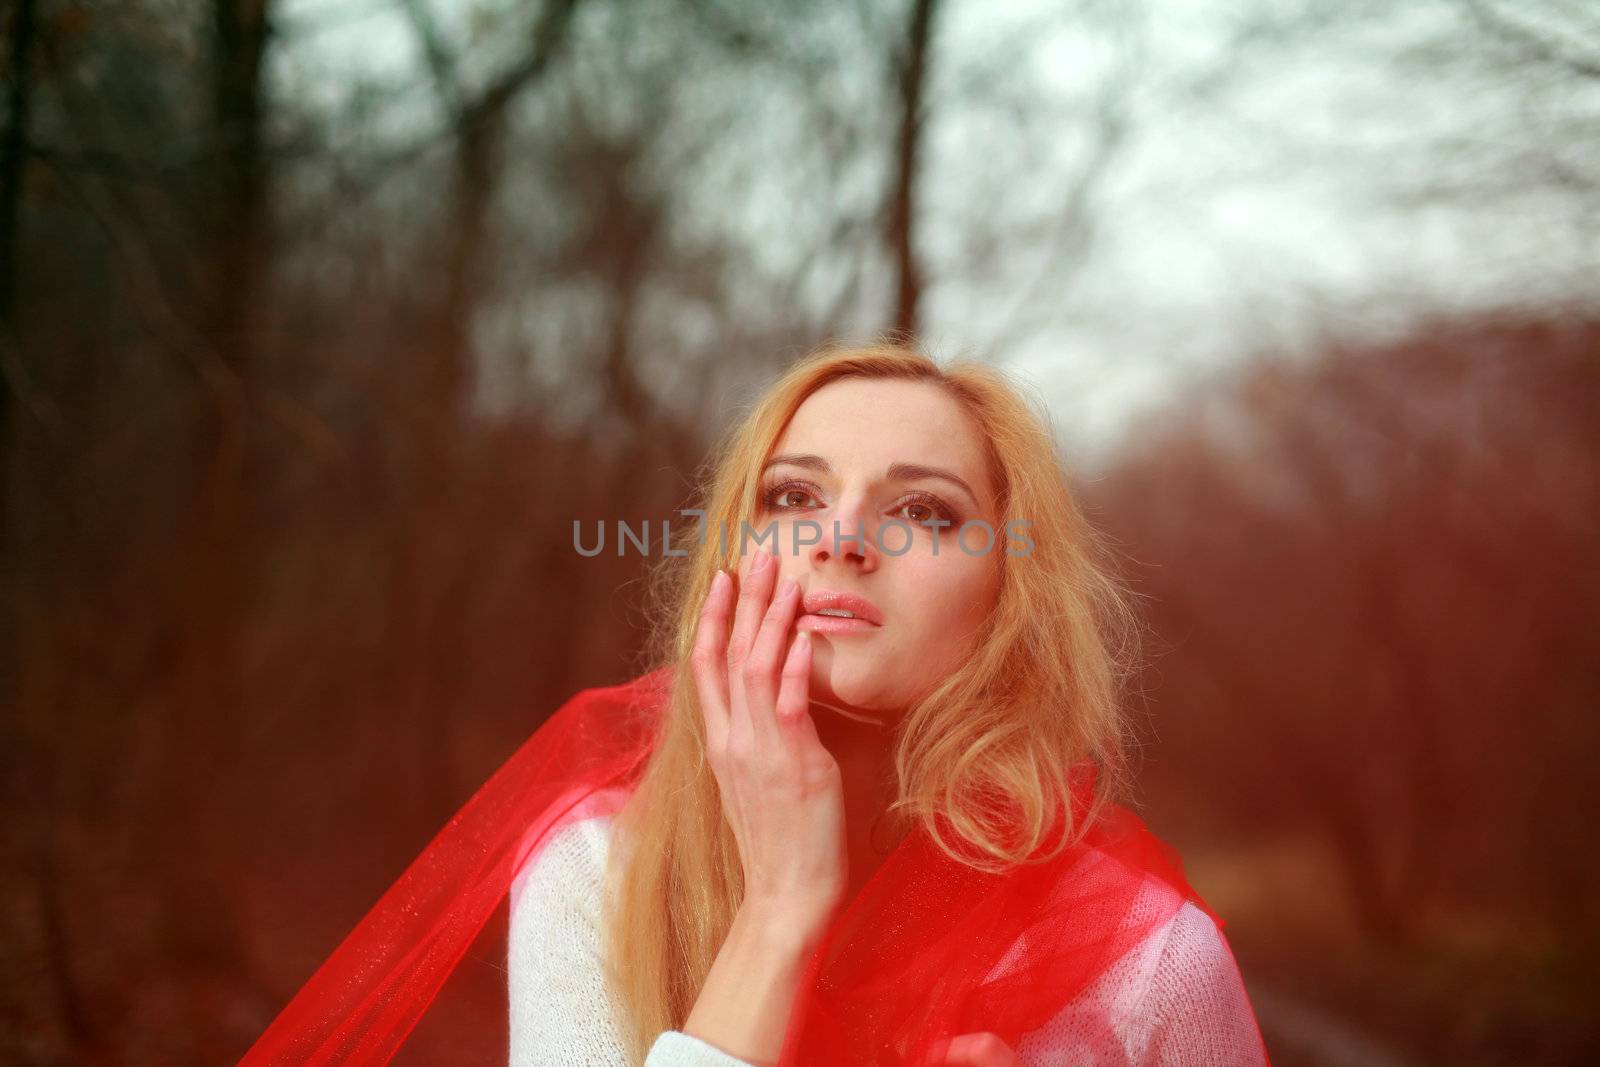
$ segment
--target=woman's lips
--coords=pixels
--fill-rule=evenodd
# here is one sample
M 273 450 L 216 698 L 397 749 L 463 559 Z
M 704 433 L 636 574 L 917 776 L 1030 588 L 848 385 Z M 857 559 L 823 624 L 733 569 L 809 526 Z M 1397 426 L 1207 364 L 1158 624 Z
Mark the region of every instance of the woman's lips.
M 839 634 L 862 633 L 880 629 L 878 625 L 864 619 L 827 615 L 805 614 L 798 617 L 795 623 L 795 630 L 829 634 Z
M 882 613 L 871 600 L 861 595 L 845 591 L 824 589 L 807 591 L 802 598 L 801 610 L 804 615 L 816 615 L 823 618 L 835 618 L 840 616 L 818 614 L 825 611 L 841 612 L 873 626 L 881 626 L 884 620 Z

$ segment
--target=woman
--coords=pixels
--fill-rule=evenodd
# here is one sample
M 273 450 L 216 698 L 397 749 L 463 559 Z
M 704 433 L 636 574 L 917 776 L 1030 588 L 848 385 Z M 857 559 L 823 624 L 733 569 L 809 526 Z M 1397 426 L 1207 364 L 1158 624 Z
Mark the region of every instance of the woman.
M 509 896 L 509 1042 L 512 1064 L 735 1065 L 746 1064 L 1265 1064 L 1267 1055 L 1219 920 L 1185 881 L 1177 858 L 1116 798 L 1127 790 L 1119 686 L 1132 667 L 1136 622 L 1066 487 L 1043 422 L 998 372 L 968 363 L 944 368 L 908 346 L 826 349 L 792 367 L 718 449 L 700 523 L 664 558 L 651 671 L 625 684 L 580 692 L 553 715 L 454 817 L 261 1036 L 243 1063 L 387 1063 L 499 904 Z
M 857 932 L 894 915 L 922 872 L 902 866 L 879 885 L 873 877 L 914 830 L 939 860 L 999 875 L 1026 859 L 1050 862 L 1059 881 L 1077 879 L 1117 906 L 1070 934 L 1095 973 L 1039 948 L 1028 983 L 1011 993 L 1050 1011 L 1013 1045 L 990 1029 L 926 1036 L 934 1059 L 953 1064 L 1129 1062 L 1264 1063 L 1266 1055 L 1234 961 L 1212 917 L 1169 867 L 1170 880 L 1126 878 L 1113 894 L 1092 870 L 1095 849 L 1073 839 L 1108 812 L 1124 771 L 1117 688 L 1132 634 L 1124 599 L 1092 557 L 1089 531 L 1067 494 L 1046 431 L 999 375 L 975 365 L 944 369 L 909 348 L 825 350 L 790 370 L 737 429 L 722 453 L 697 539 L 668 593 L 660 661 L 674 667 L 659 738 L 640 779 L 613 817 L 600 804 L 578 811 L 519 874 L 512 889 L 510 981 L 512 1063 L 706 1064 L 889 1061 L 891 1050 L 846 1043 L 804 1044 L 833 1006 L 810 991 L 812 959 L 836 924 L 850 901 Z M 1073 813 L 1071 769 L 1097 769 L 1099 785 Z M 913 1014 L 893 988 L 877 988 L 871 1000 L 888 1014 Z M 1143 935 L 1117 959 L 1106 948 L 1135 930 Z M 1014 905 L 1036 909 L 1058 885 Z M 952 901 L 935 918 L 945 924 L 962 916 Z M 894 1026 L 855 1027 L 887 1040 Z M 760 535 L 774 552 L 741 549 Z M 900 988 L 912 1002 L 929 990 Z

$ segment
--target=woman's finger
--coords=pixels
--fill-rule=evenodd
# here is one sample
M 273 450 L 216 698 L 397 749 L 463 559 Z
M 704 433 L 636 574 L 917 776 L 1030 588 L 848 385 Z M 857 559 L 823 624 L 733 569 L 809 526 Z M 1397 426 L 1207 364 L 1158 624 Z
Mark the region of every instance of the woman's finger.
M 740 592 L 727 647 L 729 666 L 735 668 L 742 664 L 752 648 L 758 631 L 771 599 L 777 571 L 775 557 L 764 550 L 758 549 L 752 558 L 748 571 L 740 583 Z
M 994 1033 L 983 1032 L 963 1035 L 950 1039 L 947 1046 L 941 1050 L 936 1050 L 932 1063 L 948 1067 L 1017 1067 L 1018 1061 L 1012 1049 Z
M 783 668 L 775 709 L 775 719 L 780 733 L 794 741 L 798 751 L 822 747 L 809 711 L 810 703 L 809 689 L 814 650 L 810 633 L 802 631 L 795 635 Z
M 791 642 L 791 633 L 800 596 L 798 584 L 790 578 L 781 583 L 764 616 L 754 644 L 743 668 L 745 697 L 756 735 L 776 736 L 775 708 L 783 663 Z
M 770 602 L 777 571 L 776 558 L 759 548 L 753 557 L 748 573 L 742 581 L 738 603 L 727 645 L 725 670 L 728 676 L 730 718 L 729 727 L 730 733 L 751 732 L 753 728 L 748 718 L 743 666 L 751 651 L 755 638 Z
M 728 728 L 729 702 L 726 649 L 728 622 L 732 604 L 732 578 L 720 568 L 714 577 L 702 606 L 691 663 L 704 718 L 708 744 L 719 748 Z

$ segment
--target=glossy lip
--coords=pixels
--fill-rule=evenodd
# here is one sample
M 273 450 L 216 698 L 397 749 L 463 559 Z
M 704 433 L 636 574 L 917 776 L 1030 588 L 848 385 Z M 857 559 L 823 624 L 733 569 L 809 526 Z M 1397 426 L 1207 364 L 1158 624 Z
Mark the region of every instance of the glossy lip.
M 877 625 L 858 618 L 854 619 L 841 617 L 807 614 L 799 616 L 794 625 L 796 631 L 832 634 L 866 633 L 878 629 Z
M 802 602 L 803 614 L 797 622 L 797 626 L 802 622 L 809 624 L 802 628 L 821 630 L 828 632 L 848 632 L 877 628 L 883 624 L 883 615 L 870 600 L 855 594 L 822 590 L 805 593 Z M 828 608 L 847 610 L 857 617 L 853 619 L 815 615 L 817 611 Z M 831 624 L 846 624 L 837 628 Z

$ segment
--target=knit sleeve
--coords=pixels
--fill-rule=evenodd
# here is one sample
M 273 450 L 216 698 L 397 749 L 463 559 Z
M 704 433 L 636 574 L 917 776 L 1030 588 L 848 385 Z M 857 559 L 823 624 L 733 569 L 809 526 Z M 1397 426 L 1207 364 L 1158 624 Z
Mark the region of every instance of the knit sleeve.
M 601 945 L 601 897 L 609 836 L 609 819 L 599 816 L 572 823 L 557 832 L 512 883 L 508 939 L 509 1061 L 511 1067 L 629 1067 L 617 1012 L 604 979 Z M 689 1035 L 670 1030 L 656 1038 L 643 1067 L 751 1067 L 747 1063 Z
M 1148 1029 L 1141 1063 L 1155 1067 L 1187 1067 L 1191 1065 L 1238 1065 L 1264 1067 L 1268 1061 L 1255 1015 L 1234 957 L 1224 935 L 1206 913 L 1188 902 L 1174 919 L 1139 1009 Z
M 1023 1035 L 1015 1051 L 1021 1067 L 1061 1067 L 1082 1063 L 1132 1065 L 1143 1067 L 1262 1067 L 1266 1062 L 1254 1016 L 1231 952 L 1210 916 L 1187 901 L 1179 910 L 1083 990 L 1041 1027 Z M 1153 888 L 1140 905 L 1153 904 L 1159 891 Z

